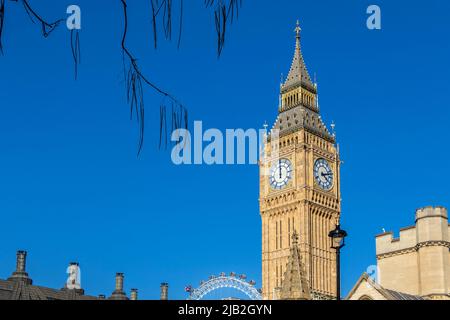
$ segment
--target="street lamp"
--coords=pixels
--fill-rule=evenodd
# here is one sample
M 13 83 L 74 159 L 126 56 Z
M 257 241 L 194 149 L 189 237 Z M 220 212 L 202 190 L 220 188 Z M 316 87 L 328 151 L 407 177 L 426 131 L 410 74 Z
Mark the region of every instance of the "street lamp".
M 337 296 L 337 300 L 341 300 L 340 293 L 340 251 L 345 245 L 345 237 L 347 236 L 347 232 L 341 229 L 339 224 L 337 224 L 335 229 L 329 232 L 329 235 L 328 235 L 331 239 L 331 248 L 335 249 L 336 251 L 336 269 L 337 277 L 336 281 Z

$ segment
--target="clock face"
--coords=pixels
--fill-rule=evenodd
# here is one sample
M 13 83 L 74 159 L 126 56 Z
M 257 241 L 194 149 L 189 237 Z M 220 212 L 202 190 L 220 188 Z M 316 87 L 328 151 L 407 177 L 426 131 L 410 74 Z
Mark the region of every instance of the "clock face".
M 333 185 L 334 175 L 332 170 L 328 162 L 324 159 L 317 159 L 314 165 L 314 177 L 319 187 L 326 191 L 328 191 L 332 189 Z
M 272 188 L 276 190 L 279 190 L 285 187 L 292 178 L 292 166 L 291 162 L 287 159 L 279 159 L 271 168 L 269 181 Z

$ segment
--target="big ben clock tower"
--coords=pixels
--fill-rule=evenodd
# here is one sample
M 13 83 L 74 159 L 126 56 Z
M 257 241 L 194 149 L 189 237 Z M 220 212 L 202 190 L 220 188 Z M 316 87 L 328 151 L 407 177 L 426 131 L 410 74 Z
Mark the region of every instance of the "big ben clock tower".
M 317 85 L 312 82 L 302 56 L 300 41 L 300 26 L 297 22 L 295 52 L 289 73 L 281 88 L 278 116 L 265 144 L 265 158 L 260 164 L 260 210 L 262 221 L 262 265 L 263 295 L 264 299 L 279 299 L 283 286 L 295 286 L 295 283 L 287 283 L 292 276 L 286 277 L 288 266 L 291 262 L 292 246 L 298 246 L 299 258 L 294 260 L 301 264 L 298 269 L 301 273 L 302 283 L 308 286 L 308 298 L 317 299 L 334 299 L 336 295 L 336 254 L 327 235 L 340 220 L 340 160 L 334 134 L 330 133 L 321 119 L 317 95 Z

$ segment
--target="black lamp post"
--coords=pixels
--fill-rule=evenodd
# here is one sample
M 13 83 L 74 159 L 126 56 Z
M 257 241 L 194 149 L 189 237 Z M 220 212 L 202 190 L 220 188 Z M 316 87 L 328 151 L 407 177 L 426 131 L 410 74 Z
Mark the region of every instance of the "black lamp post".
M 337 277 L 336 281 L 337 296 L 337 300 L 341 300 L 340 293 L 340 251 L 345 245 L 345 237 L 347 236 L 347 232 L 341 229 L 339 224 L 337 224 L 335 229 L 331 231 L 330 230 L 329 236 L 331 239 L 331 248 L 335 249 L 336 251 L 336 269 Z

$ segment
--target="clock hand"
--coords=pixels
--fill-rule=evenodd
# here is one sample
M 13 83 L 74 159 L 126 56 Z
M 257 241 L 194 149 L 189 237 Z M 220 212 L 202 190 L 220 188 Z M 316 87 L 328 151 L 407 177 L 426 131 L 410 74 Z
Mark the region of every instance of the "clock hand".
M 331 183 L 331 179 L 332 173 L 323 173 L 322 171 L 321 176 L 325 178 L 325 180 L 329 183 Z
M 279 159 L 279 177 L 281 180 L 282 177 L 281 166 L 281 162 Z

